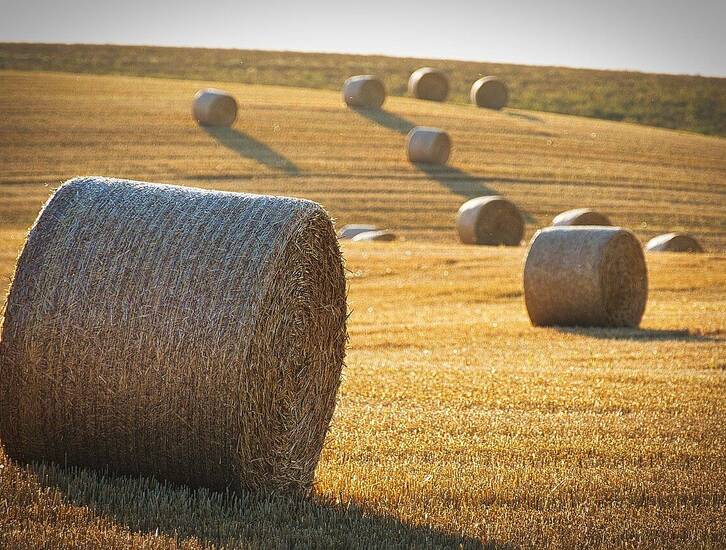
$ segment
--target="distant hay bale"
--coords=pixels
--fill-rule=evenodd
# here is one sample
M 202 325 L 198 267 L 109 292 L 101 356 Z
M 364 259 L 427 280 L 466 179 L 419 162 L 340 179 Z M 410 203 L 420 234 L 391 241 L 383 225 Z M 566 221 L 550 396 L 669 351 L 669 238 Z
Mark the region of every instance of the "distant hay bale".
M 647 298 L 647 270 L 640 242 L 630 231 L 616 227 L 579 226 L 575 227 L 548 227 L 537 232 L 531 242 L 524 266 L 524 287 L 526 307 L 532 324 L 536 326 L 562 325 L 569 326 L 637 327 L 643 315 Z
M 451 147 L 451 140 L 447 132 L 437 128 L 423 127 L 418 126 L 410 130 L 406 139 L 406 147 L 409 160 L 414 163 L 421 163 L 441 165 L 445 165 L 450 155 Z
M 648 242 L 645 247 L 647 251 L 656 252 L 692 252 L 699 253 L 704 251 L 703 248 L 697 240 L 690 235 L 679 233 L 667 233 L 655 237 Z
M 457 222 L 457 229 L 461 242 L 466 244 L 518 246 L 523 238 L 525 222 L 518 208 L 511 202 L 500 196 L 487 196 L 472 199 L 463 204 L 458 211 Z
M 30 232 L 19 260 L 8 299 L 0 344 L 0 436 L 8 455 L 22 461 L 45 460 L 161 479 L 215 489 L 272 489 L 295 493 L 309 490 L 335 405 L 344 354 L 346 308 L 344 271 L 331 221 L 323 209 L 311 201 L 213 191 L 102 178 L 76 178 L 61 186 L 46 204 Z
M 371 241 L 388 242 L 396 240 L 396 234 L 390 231 L 386 230 L 378 230 L 374 231 L 368 231 L 362 232 L 356 235 L 351 240 L 357 242 L 364 241 Z
M 507 104 L 509 95 L 508 88 L 504 81 L 494 76 L 486 76 L 476 81 L 472 86 L 470 93 L 470 100 L 475 105 L 481 107 L 498 110 L 503 108 Z
M 345 82 L 343 88 L 343 97 L 346 104 L 351 107 L 357 107 L 379 109 L 385 101 L 386 95 L 386 91 L 383 82 L 377 77 L 373 75 L 359 75 L 348 78 Z
M 342 228 L 338 233 L 338 237 L 341 239 L 352 239 L 357 235 L 364 232 L 375 231 L 377 230 L 377 227 L 373 225 L 363 224 L 348 224 Z
M 447 98 L 449 91 L 449 84 L 448 77 L 442 71 L 429 67 L 424 67 L 418 69 L 411 74 L 408 83 L 408 90 L 410 94 L 419 99 L 443 102 Z
M 238 107 L 236 101 L 232 95 L 222 90 L 214 89 L 208 89 L 199 90 L 194 97 L 192 111 L 194 119 L 201 125 L 206 126 L 231 126 L 236 119 Z
M 566 211 L 559 214 L 552 220 L 551 226 L 581 226 L 585 225 L 596 226 L 612 226 L 611 222 L 607 216 L 596 211 L 586 208 L 579 208 Z

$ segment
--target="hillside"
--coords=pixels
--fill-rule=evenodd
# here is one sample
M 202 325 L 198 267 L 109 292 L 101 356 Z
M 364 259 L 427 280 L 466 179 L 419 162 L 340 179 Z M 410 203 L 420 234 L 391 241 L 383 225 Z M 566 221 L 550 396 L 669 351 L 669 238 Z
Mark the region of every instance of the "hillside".
M 2 71 L 0 81 L 0 295 L 6 291 L 25 232 L 54 187 L 74 175 L 97 174 L 217 189 L 299 196 L 320 201 L 340 223 L 372 222 L 399 232 L 398 243 L 343 243 L 349 288 L 350 340 L 338 405 L 309 500 L 290 500 L 275 496 L 223 494 L 48 465 L 22 466 L 9 460 L 0 448 L 0 548 L 99 546 L 106 548 L 296 548 L 573 548 L 577 547 L 718 548 L 726 543 L 726 452 L 724 398 L 726 394 L 726 139 L 606 121 L 514 109 L 499 112 L 392 97 L 380 113 L 346 110 L 337 91 L 186 80 Z M 469 197 L 497 192 L 516 202 L 527 216 L 527 238 L 563 209 L 588 205 L 602 210 L 644 240 L 663 231 L 685 230 L 700 238 L 707 254 L 647 254 L 650 294 L 641 330 L 532 328 L 523 305 L 522 266 L 525 249 L 459 245 L 453 226 L 456 209 Z M 455 146 L 448 168 L 423 169 L 407 163 L 403 143 L 411 124 L 437 125 L 450 131 Z M 240 115 L 232 129 L 201 129 L 190 118 L 190 100 L 199 86 L 217 85 L 232 91 L 240 102 Z
M 450 74 L 452 87 L 451 102 L 467 103 L 470 84 L 482 75 L 495 74 L 505 79 L 511 86 L 511 107 L 576 115 L 619 121 L 626 121 L 715 135 L 726 136 L 726 79 L 616 71 L 609 71 L 440 60 L 328 54 L 241 50 L 83 45 L 24 44 L 0 43 L 0 69 L 60 71 L 225 81 L 252 84 L 265 84 L 338 90 L 348 75 L 374 73 L 383 77 L 391 95 L 405 95 L 408 75 L 422 65 L 434 65 Z

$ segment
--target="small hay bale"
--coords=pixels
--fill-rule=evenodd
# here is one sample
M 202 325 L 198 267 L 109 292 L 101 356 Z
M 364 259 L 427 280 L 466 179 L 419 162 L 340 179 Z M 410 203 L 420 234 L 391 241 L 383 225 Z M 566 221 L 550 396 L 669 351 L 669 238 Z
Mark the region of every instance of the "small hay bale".
M 23 248 L 8 297 L 0 347 L 0 437 L 9 456 L 22 461 L 43 460 L 156 478 L 214 489 L 271 489 L 294 493 L 309 491 L 336 400 L 345 348 L 346 288 L 339 248 L 329 216 L 319 205 L 305 200 L 231 193 L 94 177 L 72 179 L 57 190 L 40 213 Z
M 419 99 L 443 102 L 447 98 L 449 91 L 449 82 L 447 77 L 442 71 L 429 67 L 424 67 L 418 69 L 411 74 L 408 83 L 408 90 L 410 94 Z
M 504 81 L 494 76 L 486 76 L 476 81 L 471 87 L 470 96 L 471 103 L 477 106 L 497 110 L 501 109 L 507 104 L 509 95 L 508 88 Z
M 689 252 L 700 253 L 704 251 L 703 247 L 696 239 L 689 235 L 680 233 L 667 233 L 655 237 L 646 243 L 645 250 L 653 252 Z
M 409 161 L 413 163 L 420 163 L 441 165 L 445 165 L 450 155 L 451 149 L 451 140 L 447 132 L 437 128 L 425 127 L 415 127 L 409 131 L 406 140 L 406 145 Z
M 377 230 L 375 231 L 368 231 L 362 232 L 353 237 L 352 241 L 358 242 L 365 241 L 371 241 L 388 242 L 396 240 L 397 237 L 395 233 L 387 230 Z
M 551 226 L 581 226 L 585 225 L 592 226 L 612 226 L 611 222 L 607 216 L 596 211 L 586 208 L 579 208 L 566 211 L 559 214 L 552 220 Z
M 457 229 L 461 242 L 466 244 L 519 246 L 523 237 L 525 224 L 524 219 L 517 207 L 510 201 L 500 196 L 487 196 L 472 199 L 463 204 L 458 211 L 457 222 Z
M 192 112 L 194 118 L 200 125 L 207 126 L 216 126 L 227 127 L 232 125 L 236 118 L 238 109 L 236 101 L 232 95 L 222 90 L 209 88 L 200 90 L 194 96 Z
M 379 228 L 373 225 L 361 224 L 348 224 L 341 229 L 338 233 L 339 239 L 352 239 L 357 235 L 364 232 L 375 231 Z
M 632 232 L 618 227 L 579 226 L 575 227 L 550 227 L 538 231 L 531 241 L 524 268 L 524 287 L 526 307 L 532 324 L 536 326 L 560 325 L 571 326 L 637 327 L 644 313 L 647 297 L 647 271 L 641 244 Z
M 377 77 L 373 75 L 359 75 L 348 78 L 345 82 L 343 88 L 343 97 L 346 104 L 351 107 L 357 107 L 379 109 L 385 101 L 386 95 L 386 91 L 383 82 Z

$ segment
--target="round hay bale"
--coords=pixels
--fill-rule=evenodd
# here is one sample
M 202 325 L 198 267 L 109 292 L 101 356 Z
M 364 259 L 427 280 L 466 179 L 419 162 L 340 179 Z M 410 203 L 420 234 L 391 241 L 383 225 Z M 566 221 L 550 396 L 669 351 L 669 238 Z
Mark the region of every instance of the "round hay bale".
M 418 69 L 411 74 L 408 83 L 408 90 L 410 94 L 419 99 L 443 102 L 447 98 L 449 91 L 449 82 L 447 77 L 442 71 L 429 67 L 424 67 Z
M 645 247 L 647 251 L 658 252 L 692 252 L 699 253 L 704 251 L 703 248 L 697 240 L 690 235 L 679 233 L 667 233 L 655 237 L 648 242 Z
M 586 208 L 579 208 L 566 211 L 559 214 L 552 220 L 552 226 L 580 226 L 584 225 L 593 226 L 612 226 L 611 222 L 607 216 L 593 210 Z
M 377 230 L 377 227 L 373 225 L 363 224 L 348 224 L 342 228 L 338 233 L 339 239 L 352 239 L 357 235 L 364 232 L 375 231 Z
M 470 93 L 470 100 L 475 105 L 481 107 L 498 110 L 506 106 L 508 99 L 508 88 L 504 81 L 494 76 L 487 76 L 478 80 L 472 85 Z
M 200 90 L 195 94 L 193 102 L 192 113 L 194 118 L 200 125 L 207 126 L 231 126 L 236 119 L 238 107 L 236 101 L 232 95 L 222 90 L 209 88 Z
M 457 222 L 457 229 L 461 242 L 466 244 L 519 246 L 523 237 L 525 224 L 524 219 L 517 207 L 510 201 L 500 196 L 486 196 L 472 199 L 463 204 L 458 211 Z
M 549 227 L 537 232 L 531 241 L 524 268 L 524 290 L 526 307 L 532 324 L 536 326 L 562 325 L 569 326 L 638 327 L 644 312 L 647 298 L 647 270 L 640 242 L 630 231 L 617 227 L 580 226 L 576 227 Z
M 423 127 L 415 127 L 409 131 L 406 140 L 406 147 L 409 160 L 414 163 L 421 163 L 441 165 L 445 165 L 449 157 L 451 149 L 451 140 L 447 132 L 437 128 Z
M 386 230 L 377 230 L 375 231 L 368 231 L 362 232 L 353 237 L 352 241 L 358 242 L 363 241 L 371 241 L 388 242 L 396 240 L 396 234 L 390 231 Z
M 373 75 L 359 75 L 348 78 L 345 82 L 343 88 L 343 97 L 346 104 L 351 107 L 357 107 L 379 109 L 385 101 L 386 95 L 386 91 L 383 82 L 377 77 Z
M 77 178 L 60 187 L 41 211 L 22 250 L 8 298 L 0 348 L 0 436 L 8 455 L 22 461 L 44 460 L 157 478 L 212 489 L 270 489 L 297 493 L 309 490 L 336 401 L 345 347 L 346 287 L 339 249 L 330 218 L 318 204 L 303 200 L 213 191 L 102 178 Z

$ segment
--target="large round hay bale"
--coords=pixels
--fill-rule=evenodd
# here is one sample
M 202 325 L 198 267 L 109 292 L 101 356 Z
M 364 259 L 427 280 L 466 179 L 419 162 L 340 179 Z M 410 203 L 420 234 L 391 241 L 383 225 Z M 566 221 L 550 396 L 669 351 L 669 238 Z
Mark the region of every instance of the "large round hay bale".
M 487 196 L 472 199 L 463 204 L 458 211 L 457 222 L 457 229 L 461 242 L 466 244 L 518 246 L 523 238 L 525 224 L 524 219 L 517 207 L 510 201 L 500 196 Z
M 559 214 L 552 220 L 551 226 L 580 226 L 584 225 L 597 226 L 612 226 L 611 222 L 607 216 L 596 211 L 586 208 L 579 208 L 566 211 Z
M 424 67 L 418 69 L 411 74 L 408 83 L 408 90 L 410 94 L 419 99 L 443 102 L 447 98 L 449 91 L 449 84 L 447 76 L 441 71 L 430 67 Z
M 357 107 L 379 109 L 385 101 L 386 95 L 386 91 L 383 82 L 377 77 L 373 75 L 359 75 L 348 78 L 345 82 L 343 88 L 343 97 L 346 104 L 351 107 Z
M 292 493 L 309 489 L 336 401 L 346 338 L 345 280 L 339 249 L 330 219 L 320 205 L 303 200 L 212 191 L 102 178 L 78 178 L 65 183 L 48 201 L 31 230 L 21 254 L 7 302 L 0 351 L 0 437 L 9 456 L 24 461 L 45 460 L 133 474 L 151 475 L 173 482 L 217 489 L 274 489 Z
M 363 224 L 348 224 L 343 227 L 338 233 L 338 237 L 341 239 L 352 239 L 357 235 L 364 232 L 375 231 L 378 229 L 375 225 Z
M 504 81 L 494 76 L 487 76 L 478 80 L 472 85 L 470 93 L 470 99 L 473 104 L 480 107 L 499 110 L 507 105 L 509 95 L 508 88 Z
M 406 147 L 409 160 L 414 163 L 421 163 L 442 165 L 446 164 L 450 154 L 451 148 L 451 140 L 447 132 L 437 128 L 423 127 L 418 126 L 410 130 L 406 139 Z
M 562 325 L 569 326 L 637 327 L 643 315 L 647 298 L 647 270 L 640 242 L 631 231 L 616 227 L 579 226 L 575 227 L 550 227 L 538 231 L 531 241 L 524 268 L 524 290 L 526 307 L 532 324 L 536 326 Z
M 193 102 L 192 113 L 194 118 L 200 125 L 207 126 L 231 126 L 236 119 L 238 107 L 236 101 L 232 95 L 222 90 L 214 89 L 213 88 L 200 90 L 195 94 Z
M 658 252 L 694 252 L 698 253 L 703 252 L 703 248 L 699 242 L 690 235 L 679 233 L 667 233 L 655 237 L 648 241 L 645 247 L 647 251 Z
M 374 231 L 368 231 L 362 232 L 353 237 L 352 241 L 358 242 L 365 241 L 369 241 L 388 242 L 396 240 L 396 234 L 391 231 L 387 230 L 376 230 Z

